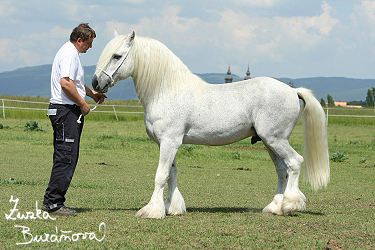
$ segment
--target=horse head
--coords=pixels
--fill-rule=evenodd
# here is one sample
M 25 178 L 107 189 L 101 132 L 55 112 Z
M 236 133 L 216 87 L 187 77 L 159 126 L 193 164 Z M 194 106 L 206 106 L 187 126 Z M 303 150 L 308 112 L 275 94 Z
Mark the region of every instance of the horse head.
M 108 89 L 116 84 L 120 81 L 125 79 L 132 75 L 134 68 L 134 60 L 133 56 L 130 52 L 132 47 L 135 36 L 134 32 L 130 35 L 125 36 L 121 35 L 118 35 L 115 30 L 115 37 L 107 44 L 102 53 L 97 64 L 96 70 L 92 80 L 92 86 L 96 91 L 104 93 L 108 91 Z

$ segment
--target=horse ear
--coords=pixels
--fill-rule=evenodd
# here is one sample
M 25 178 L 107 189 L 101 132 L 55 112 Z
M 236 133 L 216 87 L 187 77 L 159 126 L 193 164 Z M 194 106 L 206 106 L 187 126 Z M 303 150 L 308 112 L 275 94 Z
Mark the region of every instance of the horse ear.
M 133 31 L 132 35 L 127 38 L 126 41 L 125 41 L 128 46 L 130 46 L 132 43 L 135 37 L 135 32 Z
M 115 29 L 114 31 L 114 37 L 117 37 L 119 35 L 117 31 Z

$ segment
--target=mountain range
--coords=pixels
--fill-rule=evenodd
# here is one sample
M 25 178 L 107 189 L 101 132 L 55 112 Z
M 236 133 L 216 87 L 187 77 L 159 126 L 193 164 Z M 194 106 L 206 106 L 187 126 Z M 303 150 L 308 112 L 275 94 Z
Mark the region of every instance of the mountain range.
M 356 79 L 341 77 L 313 77 L 311 78 L 300 78 L 296 79 L 286 78 L 275 78 L 287 84 L 292 82 L 294 87 L 304 87 L 312 90 L 317 98 L 327 100 L 328 93 L 333 97 L 334 101 L 358 101 L 366 99 L 367 92 L 371 87 L 375 86 L 375 79 Z M 42 65 L 33 67 L 20 68 L 13 71 L 9 71 L 0 73 L 0 95 L 17 96 L 29 96 L 50 97 L 50 79 L 51 65 Z M 109 89 L 107 95 L 109 100 L 136 100 L 137 98 L 131 77 L 126 80 L 121 82 Z M 205 73 L 197 75 L 210 84 L 223 84 L 226 73 Z M 91 79 L 95 71 L 95 66 L 85 66 L 85 83 L 91 88 Z M 238 81 L 243 80 L 243 77 L 232 74 L 233 81 Z

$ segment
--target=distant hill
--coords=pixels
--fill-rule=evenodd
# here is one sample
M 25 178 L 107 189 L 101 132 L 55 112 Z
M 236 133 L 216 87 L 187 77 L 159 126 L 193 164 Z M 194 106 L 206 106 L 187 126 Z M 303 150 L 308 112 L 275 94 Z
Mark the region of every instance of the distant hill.
M 301 78 L 297 79 L 283 78 L 276 78 L 287 84 L 293 81 L 294 87 L 303 87 L 311 89 L 319 100 L 322 98 L 326 99 L 329 93 L 335 101 L 358 101 L 366 99 L 367 90 L 375 85 L 375 79 L 355 79 L 340 77 L 316 77 L 312 78 Z M 50 97 L 50 77 L 51 65 L 41 65 L 41 66 L 21 68 L 13 71 L 4 72 L 0 73 L 0 95 L 19 96 L 31 96 Z M 108 98 L 112 100 L 133 100 L 137 98 L 131 78 L 121 82 L 109 90 L 107 94 Z M 207 82 L 213 84 L 223 84 L 226 73 L 206 73 L 197 75 Z M 91 80 L 95 70 L 95 66 L 85 67 L 85 83 L 91 87 Z M 239 81 L 244 79 L 232 73 L 233 81 Z
M 347 102 L 357 100 L 355 101 L 366 100 L 367 91 L 373 86 L 375 87 L 375 79 L 356 79 L 340 77 L 316 77 L 312 78 L 302 78 L 298 79 L 282 78 L 277 79 L 286 83 L 293 82 L 294 87 L 304 87 L 312 90 L 317 98 L 323 98 L 327 101 L 327 94 L 329 94 L 333 97 L 334 101 L 345 101 Z

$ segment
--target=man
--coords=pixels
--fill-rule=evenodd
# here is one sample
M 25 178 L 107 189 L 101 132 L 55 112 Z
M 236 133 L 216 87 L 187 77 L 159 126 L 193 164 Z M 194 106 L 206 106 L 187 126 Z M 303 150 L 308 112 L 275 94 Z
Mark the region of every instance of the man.
M 47 116 L 48 115 L 51 121 L 54 132 L 54 143 L 53 166 L 48 186 L 45 193 L 42 209 L 54 215 L 61 216 L 74 216 L 78 213 L 74 210 L 64 206 L 65 196 L 71 181 L 78 160 L 80 139 L 81 134 L 85 118 L 81 117 L 81 123 L 76 122 L 80 115 L 85 116 L 90 112 L 90 107 L 84 99 L 86 95 L 92 98 L 97 102 L 102 103 L 106 97 L 104 94 L 93 91 L 84 84 L 84 69 L 81 63 L 80 57 L 80 53 L 86 53 L 88 49 L 92 47 L 93 40 L 96 36 L 95 31 L 86 23 L 82 23 L 71 32 L 70 41 L 64 44 L 57 53 L 53 62 L 51 74 L 51 97 Z

